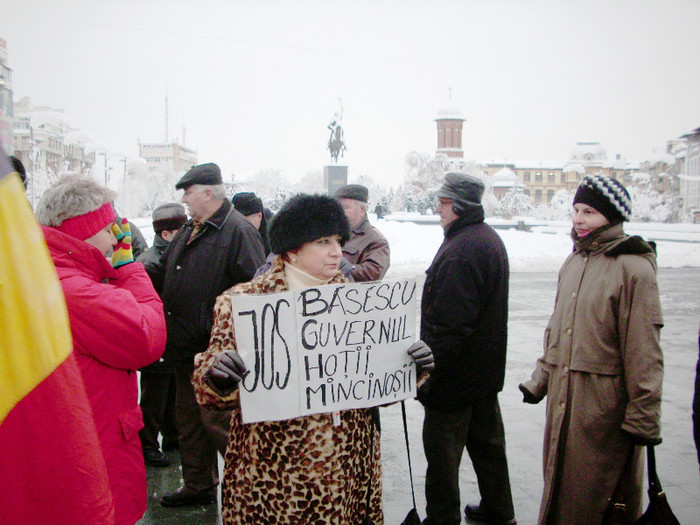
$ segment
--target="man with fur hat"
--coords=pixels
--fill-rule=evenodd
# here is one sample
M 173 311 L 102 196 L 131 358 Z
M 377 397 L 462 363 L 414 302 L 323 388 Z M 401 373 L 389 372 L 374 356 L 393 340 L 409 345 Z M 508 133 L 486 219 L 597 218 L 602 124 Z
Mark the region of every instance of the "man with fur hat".
M 158 467 L 170 466 L 170 460 L 164 455 L 158 442 L 158 434 L 163 435 L 163 452 L 179 448 L 175 412 L 175 379 L 174 370 L 161 359 L 140 370 L 140 405 L 143 413 L 144 427 L 139 433 L 146 465 Z M 145 266 L 157 263 L 176 233 L 188 221 L 185 209 L 181 204 L 172 202 L 158 206 L 152 213 L 152 222 L 155 235 L 153 246 L 135 258 Z
M 168 335 L 164 361 L 175 368 L 176 380 L 176 412 L 184 486 L 177 492 L 163 496 L 161 503 L 164 507 L 215 503 L 218 480 L 216 436 L 206 429 L 211 424 L 210 415 L 199 409 L 191 382 L 195 355 L 207 349 L 213 320 L 213 308 L 217 295 L 236 284 L 249 281 L 264 261 L 262 242 L 257 231 L 234 207 L 227 197 L 220 170 L 216 164 L 208 163 L 192 167 L 177 183 L 175 188 L 185 190 L 181 201 L 187 205 L 191 218 L 177 233 L 157 264 L 148 265 L 147 269 L 163 300 L 166 316 Z
M 484 186 L 480 178 L 460 173 L 447 173 L 442 186 L 435 194 L 439 199 L 436 211 L 439 215 L 445 238 L 428 270 L 421 303 L 421 339 L 432 348 L 435 358 L 435 370 L 418 392 L 418 398 L 425 408 L 423 440 L 427 463 L 426 486 L 427 518 L 423 524 L 457 524 L 462 523 L 460 505 L 459 468 L 464 448 L 469 453 L 478 482 L 481 499 L 479 504 L 465 506 L 467 519 L 502 525 L 516 524 L 506 457 L 505 434 L 497 395 L 504 385 L 507 334 L 509 264 L 505 247 L 498 234 L 484 222 L 484 211 L 481 202 Z
M 367 215 L 368 189 L 364 186 L 357 184 L 349 184 L 337 190 L 334 196 L 341 204 L 351 226 L 351 239 L 343 246 L 343 257 L 355 267 L 350 273 L 351 277 L 357 282 L 382 280 L 390 265 L 390 251 L 388 241 L 378 229 L 370 224 Z

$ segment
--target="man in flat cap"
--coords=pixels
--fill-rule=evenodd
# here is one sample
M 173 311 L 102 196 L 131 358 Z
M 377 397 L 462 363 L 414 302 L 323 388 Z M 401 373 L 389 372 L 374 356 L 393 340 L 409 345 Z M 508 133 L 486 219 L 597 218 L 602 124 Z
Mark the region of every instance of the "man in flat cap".
M 264 261 L 263 247 L 259 233 L 233 206 L 227 198 L 219 167 L 214 163 L 193 166 L 176 184 L 176 188 L 184 190 L 182 202 L 187 205 L 191 218 L 176 234 L 157 264 L 150 265 L 147 269 L 164 303 L 168 335 L 164 361 L 175 368 L 176 384 L 176 412 L 184 486 L 177 492 L 163 496 L 161 503 L 164 507 L 216 503 L 218 478 L 216 437 L 206 428 L 211 424 L 210 415 L 199 409 L 191 382 L 195 355 L 207 349 L 213 318 L 213 308 L 217 296 L 235 284 L 249 281 Z
M 143 415 L 144 426 L 139 432 L 145 463 L 150 466 L 163 467 L 170 465 L 170 461 L 162 452 L 158 440 L 159 433 L 163 438 L 163 452 L 179 448 L 175 412 L 175 379 L 174 368 L 170 366 L 162 358 L 152 364 L 140 369 L 140 404 Z M 135 261 L 142 263 L 146 268 L 157 263 L 176 233 L 188 220 L 184 206 L 178 203 L 172 202 L 158 206 L 152 213 L 152 222 L 155 235 L 153 246 L 138 256 Z
M 436 365 L 428 381 L 419 389 L 418 398 L 425 408 L 423 435 L 424 450 L 428 464 L 426 478 L 426 524 L 461 524 L 459 467 L 465 446 L 477 477 L 481 500 L 477 505 L 467 505 L 464 511 L 468 519 L 494 524 L 511 525 L 516 523 L 507 466 L 504 429 L 497 396 L 504 384 L 507 334 L 509 266 L 506 250 L 498 234 L 484 222 L 484 212 L 481 202 L 484 186 L 480 178 L 460 173 L 447 173 L 441 188 L 434 194 L 440 199 L 436 209 L 444 232 L 444 240 L 428 270 L 421 303 L 421 338 L 433 351 Z
M 263 204 L 262 199 L 253 192 L 240 192 L 233 196 L 232 201 L 234 208 L 242 214 L 259 232 L 263 242 L 266 257 L 271 251 L 267 229 L 268 222 Z
M 350 224 L 351 230 L 351 237 L 342 248 L 344 258 L 355 267 L 350 273 L 355 282 L 382 280 L 390 265 L 390 251 L 388 242 L 381 232 L 370 224 L 367 215 L 368 190 L 365 186 L 357 184 L 350 184 L 338 189 L 334 196 L 340 203 Z

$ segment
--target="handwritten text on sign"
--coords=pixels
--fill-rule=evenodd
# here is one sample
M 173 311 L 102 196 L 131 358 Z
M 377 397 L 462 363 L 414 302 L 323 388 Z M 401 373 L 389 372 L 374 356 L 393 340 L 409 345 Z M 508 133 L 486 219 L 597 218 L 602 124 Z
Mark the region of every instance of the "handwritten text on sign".
M 414 363 L 406 351 L 415 338 L 416 312 L 416 280 L 403 280 L 398 282 L 337 284 L 267 295 L 232 295 L 233 317 L 238 350 L 250 372 L 241 384 L 240 395 L 244 423 L 289 419 L 304 415 L 354 408 L 365 408 L 414 397 L 416 386 L 416 371 Z

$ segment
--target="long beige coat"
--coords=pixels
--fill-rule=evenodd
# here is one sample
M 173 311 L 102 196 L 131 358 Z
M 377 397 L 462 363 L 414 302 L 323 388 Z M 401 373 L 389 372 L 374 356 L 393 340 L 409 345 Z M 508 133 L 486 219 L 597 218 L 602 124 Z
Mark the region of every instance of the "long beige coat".
M 276 256 L 269 271 L 249 282 L 237 285 L 223 293 L 216 301 L 214 324 L 208 350 L 196 356 L 193 382 L 198 401 L 203 407 L 211 409 L 232 409 L 228 447 L 226 451 L 222 498 L 222 512 L 224 525 L 309 524 L 358 525 L 365 517 L 368 490 L 370 495 L 369 516 L 376 525 L 383 524 L 381 495 L 380 437 L 373 422 L 372 409 L 345 410 L 340 413 L 341 426 L 333 426 L 332 414 L 318 414 L 282 421 L 242 424 L 238 390 L 223 398 L 204 381 L 204 374 L 211 366 L 215 357 L 224 350 L 237 349 L 231 318 L 231 294 L 264 294 L 288 290 L 282 257 Z M 347 281 L 340 273 L 331 283 Z
M 560 271 L 554 311 L 545 332 L 543 357 L 539 359 L 531 380 L 523 385 L 539 399 L 547 395 L 547 416 L 544 440 L 544 489 L 539 518 L 539 524 L 598 524 L 621 476 L 626 490 L 625 496 L 630 520 L 640 515 L 644 465 L 640 446 L 633 447 L 623 430 L 646 441 L 660 437 L 660 412 L 663 360 L 659 343 L 660 331 L 663 324 L 656 278 L 656 263 L 652 248 L 640 238 L 626 236 L 620 224 L 575 241 L 575 251 L 567 258 Z M 634 459 L 630 471 L 622 473 L 626 458 L 632 453 Z

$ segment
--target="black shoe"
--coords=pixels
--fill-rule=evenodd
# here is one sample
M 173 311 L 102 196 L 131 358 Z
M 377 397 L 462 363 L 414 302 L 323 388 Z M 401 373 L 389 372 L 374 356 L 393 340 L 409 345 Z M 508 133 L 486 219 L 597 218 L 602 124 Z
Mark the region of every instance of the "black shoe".
M 217 503 L 217 498 L 215 493 L 201 493 L 201 494 L 190 492 L 183 488 L 173 493 L 165 495 L 161 499 L 161 505 L 167 507 L 174 507 L 190 505 L 205 505 Z
M 178 440 L 163 440 L 162 449 L 165 452 L 176 450 L 179 450 L 179 444 Z
M 148 450 L 143 452 L 144 460 L 145 464 L 149 466 L 158 467 L 165 467 L 170 466 L 171 462 L 160 450 Z
M 479 505 L 467 505 L 465 508 L 465 515 L 468 520 L 487 523 L 495 525 L 516 525 L 517 521 L 513 518 L 509 519 L 503 519 L 491 513 L 483 511 Z

